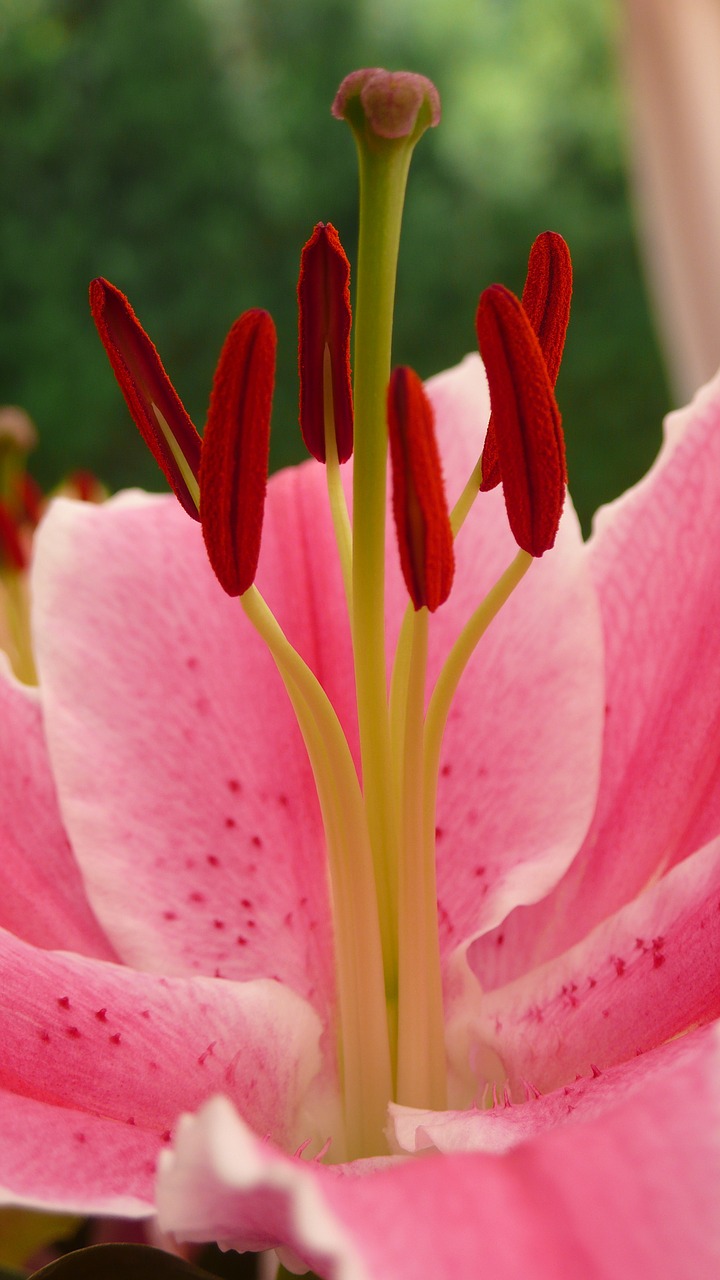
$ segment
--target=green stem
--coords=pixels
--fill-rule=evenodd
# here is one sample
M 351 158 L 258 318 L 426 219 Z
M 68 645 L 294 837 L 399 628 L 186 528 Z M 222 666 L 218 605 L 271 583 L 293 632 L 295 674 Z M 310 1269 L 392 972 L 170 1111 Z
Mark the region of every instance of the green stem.
M 14 673 L 19 680 L 28 685 L 38 685 L 38 678 L 34 662 L 30 616 L 29 586 L 26 572 L 8 569 L 0 574 L 0 609 L 4 609 L 8 636 L 9 656 Z
M 288 680 L 288 688 L 313 769 L 327 843 L 328 866 L 331 880 L 340 1032 L 340 1063 L 345 1126 L 345 1150 L 337 1144 L 333 1159 L 353 1159 L 374 1155 L 383 1148 L 388 1098 L 391 1087 L 390 1056 L 385 1008 L 382 959 L 372 867 L 360 797 L 338 778 L 322 736 L 308 708 L 295 696 Z
M 394 296 L 403 201 L 413 143 L 376 140 L 374 145 L 358 137 L 360 172 L 360 223 L 355 320 L 355 369 L 354 384 L 355 430 L 353 512 L 353 637 L 363 784 L 376 875 L 388 997 L 393 1000 L 397 974 L 397 850 L 396 817 L 387 779 L 391 777 L 385 645 L 384 582 L 387 442 L 386 395 L 390 372 Z
M 332 893 L 340 1032 L 340 1057 L 346 1125 L 346 1158 L 353 1159 L 376 1154 L 384 1146 L 383 1131 L 392 1082 L 385 1000 L 382 956 L 373 868 L 363 804 L 349 749 L 337 717 L 318 681 L 289 642 L 257 589 L 253 586 L 240 598 L 247 617 L 268 645 L 291 700 L 313 771 L 326 834 L 328 866 Z
M 440 673 L 429 704 L 425 724 L 424 757 L 425 845 L 434 847 L 435 803 L 442 741 L 450 707 L 460 681 L 480 639 L 521 580 L 533 562 L 533 557 L 523 550 L 519 550 L 513 560 L 474 612 L 455 643 Z
M 426 766 L 437 772 L 442 736 L 451 704 L 464 671 L 480 639 L 521 580 L 533 562 L 533 557 L 523 550 L 519 550 L 511 563 L 491 589 L 474 612 L 455 643 L 440 673 L 428 708 L 425 739 Z
M 415 611 L 414 606 L 410 602 L 406 609 L 400 629 L 393 662 L 389 704 L 391 747 L 393 766 L 393 787 L 398 798 L 402 795 L 403 779 L 403 754 L 404 750 L 408 689 Z
M 405 728 L 400 879 L 399 956 L 399 1002 L 397 1100 L 400 1104 L 442 1110 L 446 1105 L 446 1076 L 442 990 L 438 930 L 434 839 L 429 845 L 424 842 L 423 729 L 428 640 L 428 610 L 424 608 L 414 614 L 408 678 Z
M 324 382 L 324 416 L 326 459 L 326 478 L 331 515 L 341 568 L 350 624 L 352 625 L 352 534 L 339 465 L 335 428 L 331 370 L 329 349 L 326 345 L 324 356 L 323 378 Z
M 481 458 L 473 470 L 451 513 L 451 524 L 453 535 L 457 536 L 477 497 L 482 479 Z

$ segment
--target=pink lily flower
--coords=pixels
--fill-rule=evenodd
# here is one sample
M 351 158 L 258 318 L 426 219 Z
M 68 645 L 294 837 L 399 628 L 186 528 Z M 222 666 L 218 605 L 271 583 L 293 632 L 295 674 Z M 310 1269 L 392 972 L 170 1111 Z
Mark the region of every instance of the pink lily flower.
M 358 295 L 353 427 L 348 406 L 345 258 L 333 229 L 319 227 L 304 251 L 300 288 L 303 435 L 316 459 L 272 479 L 264 496 L 263 454 L 270 411 L 274 333 L 264 312 L 249 312 L 234 325 L 220 361 L 202 447 L 127 301 L 104 281 L 92 286 L 97 324 L 132 410 L 180 500 L 128 493 L 99 506 L 58 500 L 36 534 L 32 582 L 37 691 L 0 672 L 3 856 L 0 866 L 2 1199 L 9 1203 L 142 1218 L 157 1213 L 161 1228 L 189 1241 L 216 1239 L 237 1249 L 278 1249 L 286 1265 L 348 1280 L 454 1277 L 480 1266 L 492 1280 L 716 1276 L 720 1262 L 720 1044 L 720 822 L 716 559 L 720 521 L 720 378 L 668 422 L 665 447 L 646 480 L 601 513 L 587 545 L 564 495 L 564 454 L 553 390 L 569 309 L 569 266 L 562 240 L 547 233 L 534 246 L 522 303 L 499 285 L 483 294 L 476 323 L 488 376 L 477 354 L 426 384 L 367 350 L 382 324 Z M 344 82 L 338 106 L 372 156 L 397 157 L 438 114 L 434 89 L 419 78 L 364 71 Z M 375 457 L 364 434 L 378 385 L 384 438 L 387 382 L 396 535 L 385 535 L 385 452 Z M 395 663 L 383 740 L 372 698 Z M 352 527 L 338 464 L 353 446 Z M 372 171 L 364 188 L 360 259 L 374 192 Z M 369 622 L 384 568 L 382 628 Z

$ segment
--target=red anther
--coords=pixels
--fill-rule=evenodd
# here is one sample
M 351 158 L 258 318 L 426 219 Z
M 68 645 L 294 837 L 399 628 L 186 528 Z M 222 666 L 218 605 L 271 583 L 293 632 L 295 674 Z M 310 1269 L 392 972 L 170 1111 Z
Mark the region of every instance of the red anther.
M 502 285 L 493 285 L 482 293 L 477 315 L 478 338 L 488 377 L 504 493 L 510 526 L 518 545 L 533 556 L 540 556 L 554 544 L 565 495 L 565 452 L 560 417 L 546 365 L 538 340 L 520 301 Z
M 302 252 L 298 288 L 299 324 L 300 425 L 304 441 L 309 452 L 322 463 L 326 460 L 325 419 L 325 351 L 329 356 L 333 416 L 338 458 L 341 463 L 349 460 L 353 447 L 353 410 L 350 362 L 350 344 L 351 312 L 349 282 L 350 266 L 333 224 L 318 223 Z
M 560 367 L 569 320 L 572 291 L 572 266 L 569 249 L 562 236 L 548 230 L 537 237 L 530 251 L 527 274 L 521 301 L 539 341 L 552 385 L 556 383 Z M 479 489 L 486 491 L 495 487 L 501 479 L 494 424 L 491 416 L 482 455 L 482 481 Z
M 40 487 L 37 483 L 27 472 L 23 472 L 17 481 L 16 491 L 23 519 L 29 523 L 33 528 L 37 526 L 44 510 L 45 503 L 44 496 Z
M 481 481 L 479 487 L 481 492 L 489 491 L 497 486 L 501 480 L 500 462 L 498 452 L 494 418 L 491 412 L 486 433 L 481 459 Z
M 4 562 L 16 571 L 22 571 L 26 569 L 28 564 L 28 558 L 15 522 L 4 502 L 0 501 L 0 563 Z
M 572 292 L 572 266 L 569 249 L 562 236 L 548 230 L 537 237 L 531 249 L 526 279 L 521 301 L 539 342 L 553 388 L 559 373 L 569 321 Z
M 100 503 L 106 495 L 101 483 L 94 474 L 86 469 L 81 468 L 70 473 L 65 483 L 78 500 L 89 503 Z
M 223 589 L 231 596 L 240 596 L 253 584 L 259 556 L 268 468 L 270 422 L 275 370 L 276 331 L 268 312 L 256 309 L 243 313 L 232 327 L 225 342 L 216 370 L 204 438 L 200 474 L 200 509 L 203 533 L 210 563 Z
M 454 570 L 453 538 L 434 430 L 434 417 L 432 407 L 419 377 L 410 367 L 398 367 L 392 373 L 388 390 L 388 420 L 393 479 L 393 505 L 402 569 L 409 594 L 416 610 L 426 606 L 432 613 L 447 599 L 452 585 Z
M 90 283 L 90 303 L 92 315 L 119 385 L 135 423 L 180 503 L 193 518 L 199 519 L 197 508 L 164 432 L 158 413 L 162 416 L 195 478 L 199 475 L 201 440 L 164 369 L 156 349 L 137 319 L 126 297 L 106 280 L 99 278 Z

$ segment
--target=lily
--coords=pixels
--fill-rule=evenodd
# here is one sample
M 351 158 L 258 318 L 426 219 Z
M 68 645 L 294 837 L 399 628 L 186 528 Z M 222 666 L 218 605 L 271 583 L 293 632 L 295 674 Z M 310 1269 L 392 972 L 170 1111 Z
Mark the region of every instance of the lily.
M 666 447 L 646 481 L 601 514 L 586 545 L 565 495 L 565 461 L 554 389 L 569 313 L 570 261 L 562 239 L 547 232 L 532 249 L 522 302 L 499 285 L 483 293 L 476 318 L 481 352 L 424 386 L 410 369 L 390 370 L 392 307 L 402 199 L 412 146 L 440 116 L 436 90 L 420 77 L 370 70 L 343 81 L 334 110 L 352 125 L 362 166 L 353 395 L 350 391 L 348 265 L 334 229 L 319 225 L 302 254 L 300 285 L 301 425 L 314 460 L 265 482 L 275 337 L 266 312 L 246 312 L 232 329 L 220 359 L 202 443 L 126 299 L 104 280 L 90 290 L 97 326 L 134 417 L 180 500 L 126 494 L 97 507 L 58 500 L 37 532 L 32 584 L 39 692 L 2 680 L 6 855 L 2 865 L 4 1199 L 68 1211 L 150 1216 L 184 1240 L 216 1239 L 240 1249 L 278 1248 L 286 1264 L 344 1277 L 449 1276 L 480 1263 L 491 1276 L 713 1276 L 720 1250 L 715 1199 L 720 1178 L 717 1071 L 720 803 L 716 781 L 720 686 L 714 654 L 720 382 L 670 420 Z M 395 531 L 385 520 L 389 438 Z

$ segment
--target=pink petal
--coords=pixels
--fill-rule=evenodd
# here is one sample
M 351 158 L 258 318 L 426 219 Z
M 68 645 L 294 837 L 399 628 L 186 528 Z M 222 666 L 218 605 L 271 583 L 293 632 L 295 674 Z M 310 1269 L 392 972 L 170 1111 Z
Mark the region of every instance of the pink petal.
M 58 505 L 38 537 L 36 576 L 38 651 L 50 744 L 66 822 L 95 908 L 119 951 L 130 963 L 175 973 L 274 974 L 326 1007 L 332 987 L 322 831 L 300 737 L 272 662 L 233 604 L 221 599 L 194 529 L 169 502 L 128 503 L 126 499 L 99 508 Z M 441 895 L 447 946 L 501 918 L 516 902 L 533 900 L 555 881 L 577 848 L 592 811 L 597 764 L 600 653 L 591 587 L 583 578 L 578 531 L 567 517 L 556 556 L 535 569 L 484 642 L 447 735 L 445 768 L 438 811 Z M 270 486 L 260 583 L 288 633 L 317 672 L 355 743 L 350 643 L 320 468 L 312 465 L 276 477 Z M 501 498 L 483 493 L 482 508 L 462 533 L 460 561 L 466 573 L 437 621 L 433 669 L 480 597 L 515 554 Z M 477 357 L 430 385 L 443 438 L 451 440 L 447 466 L 457 488 L 477 459 L 488 393 Z M 396 628 L 406 603 L 397 567 L 388 592 Z M 484 827 L 483 862 L 477 856 L 477 828 Z M 560 765 L 574 753 L 573 779 Z M 512 804 L 498 804 L 498 794 L 512 796 Z
M 576 1074 L 589 1075 L 593 1067 L 603 1069 L 628 1059 L 720 1016 L 720 978 L 717 961 L 720 943 L 720 839 L 669 872 L 660 882 L 598 927 L 572 949 L 512 983 L 484 994 L 469 1032 L 471 1042 L 496 1052 L 503 1062 L 516 1097 L 521 1096 L 522 1078 L 544 1092 L 571 1081 Z M 482 982 L 482 971 L 476 968 L 482 949 L 471 946 L 467 960 Z
M 632 804 L 636 839 L 625 855 L 629 861 L 642 856 L 643 867 L 630 878 L 625 866 L 610 890 L 616 902 L 626 897 L 628 884 L 642 886 L 646 866 L 653 878 L 720 833 L 720 762 L 715 749 L 720 731 L 720 675 L 708 641 L 720 622 L 720 599 L 717 592 L 716 537 L 720 531 L 720 395 L 720 375 L 685 409 L 667 417 L 666 442 L 655 466 L 639 486 L 598 514 L 589 552 L 602 610 L 608 669 L 608 722 L 620 721 L 607 729 L 606 758 L 598 818 L 605 817 L 611 838 L 622 820 L 619 806 Z M 667 708 L 672 708 L 669 734 Z
M 179 1113 L 220 1092 L 233 1099 L 248 1123 L 261 1134 L 272 1133 L 280 1144 L 291 1146 L 308 1136 L 309 1118 L 299 1114 L 320 1062 L 318 1020 L 307 1004 L 278 984 L 264 980 L 238 984 L 202 978 L 168 979 L 65 953 L 38 950 L 0 930 L 0 1037 L 3 1047 L 0 1071 L 3 1123 L 3 1168 L 0 1181 L 14 1201 L 76 1206 L 86 1213 L 115 1195 L 137 1196 L 147 1202 L 150 1188 L 147 1162 L 168 1136 Z M 124 1183 L 115 1163 L 126 1150 L 131 1163 Z M 78 1133 L 76 1155 L 65 1163 Z M 17 1116 L 13 1118 L 12 1097 L 19 1102 Z
M 714 1280 L 720 1261 L 720 1225 L 715 1194 L 720 1173 L 720 1113 L 716 1085 L 719 1055 L 716 1038 L 704 1037 L 664 1075 L 661 1088 L 647 1089 L 596 1118 L 545 1133 L 502 1156 L 475 1154 L 430 1157 L 363 1171 L 351 1166 L 328 1168 L 285 1158 L 251 1136 L 223 1100 L 214 1100 L 197 1116 L 182 1119 L 174 1149 L 162 1158 L 158 1199 L 161 1226 L 191 1240 L 219 1238 L 246 1249 L 280 1245 L 287 1262 L 309 1264 L 319 1275 L 340 1280 L 407 1280 L 445 1280 L 474 1272 L 480 1259 L 484 1273 L 496 1280 L 574 1280 L 583 1275 L 598 1280 L 686 1280 Z
M 163 1143 L 158 1133 L 137 1125 L 90 1114 L 80 1108 L 57 1106 L 0 1089 L 0 1131 L 2 1135 L 3 1165 L 0 1177 L 0 1204 L 72 1213 L 142 1218 L 153 1214 L 157 1158 Z
M 491 1106 L 443 1112 L 424 1111 L 390 1104 L 391 1132 L 398 1149 L 410 1153 L 433 1150 L 448 1154 L 479 1151 L 500 1155 L 549 1130 L 596 1119 L 622 1103 L 633 1103 L 650 1090 L 662 1090 L 670 1074 L 690 1061 L 709 1032 L 704 1029 L 673 1041 L 602 1072 L 596 1069 L 546 1094 L 537 1094 L 528 1084 L 520 1100 L 514 1102 L 502 1088 L 497 1089 Z
M 680 6 L 670 0 L 627 0 L 623 7 L 625 81 L 629 100 L 631 157 L 634 162 L 634 204 L 640 223 L 640 246 L 645 255 L 655 296 L 655 313 L 665 341 L 665 353 L 676 388 L 684 398 L 714 373 L 720 358 L 720 248 L 716 229 L 720 221 L 720 173 L 717 162 L 716 132 L 720 109 L 720 81 L 716 73 L 720 54 L 720 14 L 716 5 L 705 0 L 685 0 Z
M 39 534 L 35 575 L 37 648 L 49 744 L 64 817 L 94 908 L 122 958 L 132 965 L 175 974 L 201 973 L 231 977 L 274 976 L 326 1007 L 332 997 L 333 975 L 322 826 L 302 741 L 274 665 L 235 601 L 223 598 L 208 564 L 199 531 L 172 500 L 125 498 L 100 506 L 57 502 Z M 283 616 L 311 660 L 316 654 L 319 598 L 307 587 L 310 557 L 322 552 L 320 528 L 315 547 L 295 534 L 304 498 L 292 473 L 275 484 L 267 520 L 270 568 L 261 584 L 277 596 L 273 573 L 291 584 Z
M 534 902 L 555 884 L 577 852 L 592 816 L 598 783 L 603 697 L 603 660 L 599 613 L 576 518 L 568 504 L 554 550 L 531 569 L 482 640 L 461 683 L 445 735 L 438 798 L 438 892 L 443 945 L 447 952 L 481 929 L 491 928 L 519 903 Z M 517 548 L 509 530 L 502 493 L 500 489 L 480 494 L 456 542 L 456 576 L 449 600 L 433 617 L 430 668 L 432 676 L 473 610 L 515 556 Z M 432 380 L 427 386 L 436 411 L 438 437 L 452 502 L 477 461 L 486 424 L 487 394 L 484 372 L 478 357 L 469 357 L 458 368 Z
M 666 444 L 650 474 L 626 495 L 600 512 L 587 552 L 601 602 L 607 661 L 607 703 L 601 786 L 596 814 L 582 849 L 562 883 L 545 902 L 506 921 L 504 951 L 499 963 L 493 962 L 496 938 L 487 938 L 482 966 L 486 985 L 496 986 L 568 947 L 668 869 L 720 833 L 720 670 L 713 641 L 720 628 L 720 596 L 717 590 L 717 548 L 720 543 L 720 377 L 702 391 L 691 407 L 668 417 Z
M 346 1232 L 324 1196 L 327 1181 L 338 1176 L 337 1170 L 285 1156 L 270 1144 L 258 1141 L 224 1098 L 212 1098 L 196 1116 L 184 1114 L 177 1125 L 173 1147 L 160 1161 L 157 1194 L 159 1228 L 189 1242 L 215 1240 L 223 1247 L 257 1251 L 283 1245 L 294 1269 L 302 1270 L 302 1262 L 320 1274 L 328 1274 L 328 1267 L 341 1258 L 346 1267 L 337 1276 L 361 1280 L 366 1274 Z
M 273 664 L 232 603 L 221 600 L 192 526 L 167 502 L 131 505 L 125 500 L 94 509 L 58 505 L 39 537 L 36 574 L 38 649 L 51 747 L 65 818 L 95 909 L 123 958 L 146 967 L 241 976 L 272 973 L 327 1006 L 332 984 L 322 832 L 302 744 Z M 577 528 L 568 514 L 555 555 L 532 572 L 480 648 L 447 735 L 439 805 L 440 891 L 447 947 L 502 918 L 516 902 L 536 899 L 560 876 L 583 836 L 594 802 L 599 734 L 600 652 L 592 588 L 585 579 Z M 345 610 L 320 468 L 311 464 L 272 480 L 261 562 L 261 586 L 290 635 L 328 690 L 355 746 L 352 672 Z M 464 573 L 433 628 L 433 671 L 471 611 L 515 553 L 501 498 L 488 494 L 463 530 L 459 555 Z M 457 490 L 477 460 L 488 405 L 481 363 L 476 357 L 431 384 L 449 477 Z M 388 589 L 392 630 L 398 627 L 407 597 L 394 558 Z M 482 864 L 477 853 L 477 829 L 484 830 Z
M 115 954 L 91 910 L 62 823 L 48 761 L 37 691 L 18 683 L 6 670 L 0 668 L 0 844 L 0 925 L 33 944 L 47 948 L 60 947 L 83 954 L 109 959 Z

